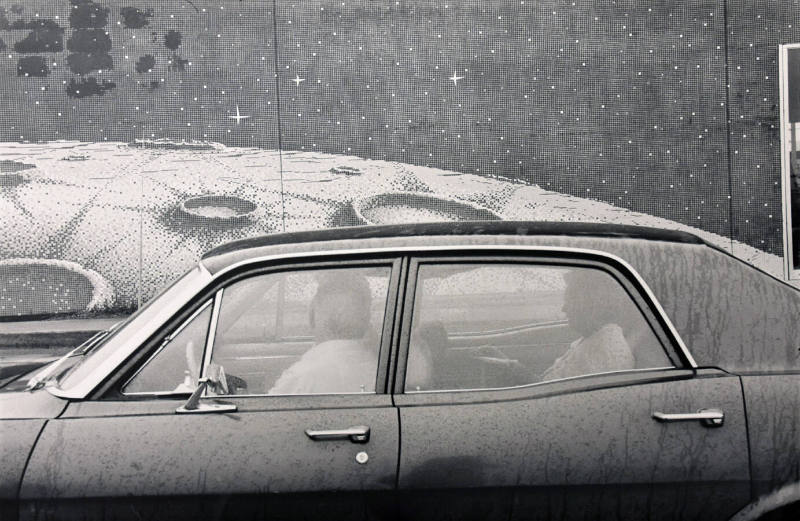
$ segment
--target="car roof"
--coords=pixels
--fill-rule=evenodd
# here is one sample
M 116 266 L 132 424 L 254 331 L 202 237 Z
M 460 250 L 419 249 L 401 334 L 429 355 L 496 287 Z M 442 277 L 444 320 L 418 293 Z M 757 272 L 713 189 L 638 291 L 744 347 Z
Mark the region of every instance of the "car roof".
M 688 232 L 640 226 L 596 223 L 516 221 L 462 221 L 456 222 L 413 223 L 406 224 L 357 226 L 272 234 L 237 240 L 223 244 L 207 252 L 201 259 L 206 260 L 233 252 L 270 246 L 332 241 L 402 237 L 492 235 L 531 236 L 554 235 L 631 238 L 694 244 L 706 244 L 701 238 Z
M 497 244 L 503 241 L 503 236 L 519 239 L 525 237 L 580 237 L 634 239 L 698 245 L 707 245 L 702 239 L 690 233 L 675 230 L 616 224 L 527 221 L 462 221 L 456 222 L 418 223 L 373 226 L 355 226 L 285 233 L 277 233 L 233 241 L 214 248 L 203 256 L 201 262 L 212 274 L 244 260 L 272 255 L 333 248 L 343 250 L 408 245 L 408 239 L 416 239 L 413 244 L 423 248 L 427 244 L 434 245 L 436 240 L 425 240 L 425 237 L 436 237 L 449 238 L 448 242 L 452 244 L 454 239 L 464 236 L 466 242 L 475 244 L 476 236 L 488 236 L 493 238 L 491 242 Z

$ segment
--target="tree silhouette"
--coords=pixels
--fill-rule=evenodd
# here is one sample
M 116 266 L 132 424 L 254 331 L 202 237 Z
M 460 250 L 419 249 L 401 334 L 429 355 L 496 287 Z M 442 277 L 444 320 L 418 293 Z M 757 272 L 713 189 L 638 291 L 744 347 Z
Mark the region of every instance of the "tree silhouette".
M 17 75 L 27 77 L 45 77 L 51 73 L 44 58 L 40 56 L 28 56 L 26 57 L 22 57 L 18 60 L 17 69 Z
M 88 74 L 94 70 L 108 70 L 113 69 L 113 59 L 109 54 L 101 53 L 97 54 L 81 53 L 74 53 L 67 56 L 67 63 L 70 69 L 73 73 L 83 76 Z
M 104 80 L 100 84 L 95 77 L 86 77 L 92 70 L 107 70 L 113 68 L 113 58 L 109 53 L 112 47 L 111 38 L 104 28 L 108 21 L 109 9 L 100 5 L 92 0 L 70 0 L 72 7 L 70 14 L 70 24 L 73 29 L 71 37 L 67 40 L 67 49 L 72 52 L 67 57 L 67 64 L 72 72 L 81 76 L 81 80 L 72 79 L 66 89 L 67 94 L 71 97 L 80 98 L 95 95 L 103 95 L 106 91 L 116 87 L 115 83 Z
M 169 30 L 165 35 L 164 39 L 164 43 L 165 47 L 175 52 L 182 42 L 182 36 L 180 32 L 173 30 Z
M 71 0 L 73 7 L 70 13 L 70 26 L 75 29 L 100 28 L 106 25 L 109 13 L 109 9 L 101 6 L 90 0 Z
M 103 29 L 82 29 L 84 30 L 74 31 L 72 35 L 67 42 L 67 47 L 69 51 L 81 53 L 106 53 L 111 50 L 112 43 L 110 38 Z
M 63 51 L 63 37 L 64 29 L 58 25 L 55 21 L 47 19 L 41 19 L 28 22 L 19 20 L 14 22 L 11 27 L 13 29 L 30 29 L 31 31 L 24 39 L 15 43 L 14 50 L 20 53 L 29 53 L 58 52 Z
M 153 16 L 153 9 L 147 9 L 143 11 L 135 7 L 123 7 L 121 10 L 121 14 L 123 18 L 123 23 L 126 29 L 136 29 L 144 27 L 149 24 L 149 18 Z
M 135 65 L 135 71 L 138 73 L 143 73 L 150 72 L 154 68 L 155 64 L 155 60 L 154 56 L 148 54 L 140 57 L 137 61 Z
M 104 79 L 101 84 L 96 78 L 90 77 L 85 79 L 81 79 L 77 81 L 73 78 L 70 82 L 66 89 L 68 96 L 75 98 L 81 98 L 96 95 L 104 95 L 105 91 L 110 90 L 116 87 L 115 83 Z

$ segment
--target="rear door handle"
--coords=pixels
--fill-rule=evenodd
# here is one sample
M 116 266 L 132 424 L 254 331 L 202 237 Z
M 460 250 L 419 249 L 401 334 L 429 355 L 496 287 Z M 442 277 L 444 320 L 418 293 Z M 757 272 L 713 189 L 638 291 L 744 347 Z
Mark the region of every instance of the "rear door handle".
M 370 428 L 366 426 L 354 426 L 346 429 L 334 430 L 318 430 L 306 429 L 305 433 L 310 439 L 315 441 L 336 440 L 349 440 L 354 443 L 368 443 L 370 435 Z
M 724 414 L 722 410 L 718 409 L 702 409 L 694 413 L 673 413 L 653 412 L 652 417 L 659 422 L 696 421 L 700 421 L 704 426 L 713 427 L 718 427 L 723 425 L 724 421 Z

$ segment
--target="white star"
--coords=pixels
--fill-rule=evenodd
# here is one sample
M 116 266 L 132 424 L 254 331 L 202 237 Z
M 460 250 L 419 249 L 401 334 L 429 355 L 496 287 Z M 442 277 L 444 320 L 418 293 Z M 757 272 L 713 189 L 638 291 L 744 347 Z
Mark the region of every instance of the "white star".
M 242 119 L 246 119 L 250 117 L 249 115 L 244 116 L 240 114 L 239 108 L 237 103 L 236 108 L 236 116 L 227 116 L 228 118 L 235 119 L 238 125 L 239 124 L 240 124 Z
M 457 81 L 464 78 L 464 77 L 457 76 L 456 72 L 454 70 L 454 73 L 452 77 L 448 78 L 449 80 L 453 81 L 454 85 L 457 86 Z
M 294 81 L 299 88 L 300 83 L 306 80 L 305 79 L 298 76 L 300 75 L 296 75 L 296 77 L 290 81 Z

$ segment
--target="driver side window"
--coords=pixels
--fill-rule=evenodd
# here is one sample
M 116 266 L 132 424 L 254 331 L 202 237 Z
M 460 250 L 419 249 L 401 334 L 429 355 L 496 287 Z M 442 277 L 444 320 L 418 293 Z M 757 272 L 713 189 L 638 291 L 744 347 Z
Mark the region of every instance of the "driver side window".
M 153 394 L 192 393 L 199 378 L 202 359 L 211 317 L 212 306 L 210 300 L 199 310 L 165 339 L 161 347 L 147 362 L 142 368 L 123 388 L 123 394 Z
M 331 269 L 314 269 L 264 274 L 239 281 L 224 289 L 211 362 L 223 368 L 226 375 L 235 375 L 237 379 L 233 384 L 228 380 L 229 392 L 237 394 L 284 395 L 374 393 L 391 267 L 354 267 Z
M 287 395 L 375 393 L 378 363 L 391 270 L 391 266 L 361 266 L 333 269 L 310 269 L 262 274 L 235 281 L 217 294 L 216 301 L 210 300 L 166 338 L 160 347 L 121 390 L 126 395 L 192 393 L 200 376 L 208 376 L 213 385 L 207 389 L 215 394 L 260 395 Z M 212 345 L 208 366 L 203 370 L 205 346 Z M 220 305 L 214 328 L 211 323 L 214 305 Z M 208 342 L 210 333 L 214 335 L 213 342 Z

